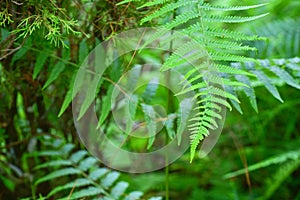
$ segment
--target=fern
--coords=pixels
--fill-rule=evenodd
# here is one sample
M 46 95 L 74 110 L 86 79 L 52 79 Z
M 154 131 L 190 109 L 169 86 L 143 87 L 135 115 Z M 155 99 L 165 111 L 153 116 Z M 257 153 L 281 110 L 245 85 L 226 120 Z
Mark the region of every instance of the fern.
M 247 95 L 254 110 L 258 111 L 257 106 L 256 97 L 255 93 L 254 88 L 260 86 L 264 86 L 270 93 L 273 96 L 281 102 L 283 101 L 276 86 L 287 84 L 299 90 L 300 86 L 299 76 L 300 68 L 300 59 L 297 57 L 294 58 L 284 59 L 272 59 L 256 60 L 256 62 L 236 63 L 231 63 L 231 66 L 237 69 L 242 70 L 246 70 L 250 73 L 256 75 L 249 77 L 242 75 L 229 75 L 227 79 L 231 78 L 244 83 L 252 87 L 247 88 L 236 88 L 236 90 L 243 91 Z M 233 90 L 232 86 L 229 90 Z
M 183 85 L 183 90 L 176 95 L 186 94 L 188 92 L 195 92 L 194 99 L 198 105 L 195 108 L 197 114 L 192 118 L 188 126 L 191 133 L 191 162 L 195 154 L 196 149 L 202 139 L 208 136 L 210 131 L 218 128 L 218 120 L 222 120 L 220 114 L 222 107 L 232 108 L 226 99 L 228 99 L 234 107 L 242 113 L 238 98 L 239 91 L 243 91 L 249 99 L 252 106 L 257 113 L 258 110 L 254 88 L 260 85 L 264 85 L 269 92 L 282 103 L 283 101 L 276 87 L 285 83 L 299 90 L 300 86 L 296 76 L 299 65 L 297 58 L 283 60 L 281 64 L 276 60 L 258 60 L 244 56 L 246 51 L 256 51 L 256 48 L 246 45 L 244 41 L 266 40 L 256 35 L 249 35 L 245 33 L 225 29 L 217 24 L 243 23 L 259 19 L 267 15 L 267 13 L 255 16 L 215 15 L 216 11 L 243 11 L 257 8 L 267 5 L 263 4 L 244 6 L 230 6 L 216 5 L 199 0 L 186 1 L 166 2 L 157 0 L 143 4 L 139 7 L 160 7 L 152 13 L 141 20 L 142 24 L 149 21 L 168 18 L 170 19 L 167 23 L 163 22 L 160 30 L 151 37 L 147 42 L 150 43 L 162 36 L 168 31 L 173 30 L 187 35 L 193 39 L 174 48 L 174 52 L 165 60 L 161 69 L 163 71 L 184 66 L 188 66 L 188 63 L 196 64 L 196 68 L 186 72 L 184 77 L 186 81 Z M 171 42 L 176 41 L 176 35 L 171 35 L 165 42 Z M 180 129 L 178 129 L 176 134 L 180 141 Z M 123 3 L 130 2 L 125 0 Z M 298 45 L 293 46 L 297 49 Z M 196 61 L 201 60 L 201 63 Z
M 130 200 L 134 199 L 138 200 L 144 194 L 138 191 L 130 192 L 125 192 L 129 185 L 127 182 L 122 181 L 118 181 L 120 174 L 119 172 L 112 171 L 106 168 L 99 167 L 99 161 L 95 158 L 89 155 L 89 154 L 86 150 L 73 151 L 75 145 L 69 144 L 65 144 L 61 141 L 54 140 L 54 142 L 49 141 L 47 149 L 53 148 L 53 150 L 42 151 L 33 153 L 33 156 L 53 157 L 50 160 L 35 167 L 35 170 L 51 169 L 50 173 L 36 180 L 34 184 L 36 186 L 44 182 L 53 182 L 59 179 L 65 178 L 67 181 L 69 176 L 73 177 L 70 182 L 64 183 L 59 185 L 54 183 L 54 188 L 43 198 L 68 199 L 78 199 L 87 198 L 113 200 Z M 162 197 L 154 197 L 160 199 Z
M 283 181 L 285 181 L 290 175 L 292 173 L 300 167 L 300 150 L 296 150 L 294 151 L 286 152 L 280 155 L 274 156 L 263 161 L 254 164 L 247 167 L 247 171 L 250 172 L 273 165 L 280 165 L 278 170 L 277 171 L 272 177 L 267 179 L 266 184 L 265 194 L 259 198 L 257 199 L 263 200 L 270 199 L 276 190 L 279 188 Z M 235 177 L 239 175 L 244 174 L 246 173 L 246 169 L 242 169 L 237 171 L 228 173 L 223 176 L 224 179 L 227 179 Z
M 161 25 L 166 30 L 178 29 L 180 27 L 179 31 L 192 37 L 193 41 L 187 43 L 175 49 L 173 54 L 163 63 L 162 70 L 172 69 L 187 62 L 193 63 L 200 58 L 207 58 L 219 64 L 206 63 L 204 69 L 202 64 L 195 67 L 199 70 L 190 70 L 185 77 L 187 81 L 183 90 L 176 95 L 184 94 L 190 91 L 195 91 L 195 99 L 198 105 L 196 109 L 198 113 L 191 121 L 194 122 L 188 126 L 191 132 L 191 162 L 194 157 L 196 149 L 200 141 L 209 135 L 210 130 L 214 130 L 218 128 L 217 120 L 220 120 L 220 107 L 218 104 L 231 108 L 225 99 L 228 98 L 236 102 L 240 102 L 235 95 L 221 89 L 222 85 L 229 86 L 240 86 L 247 87 L 248 82 L 244 83 L 238 82 L 225 78 L 219 78 L 216 72 L 218 68 L 224 73 L 239 75 L 251 75 L 246 70 L 236 69 L 229 65 L 220 64 L 221 62 L 236 62 L 255 61 L 253 59 L 238 55 L 232 52 L 255 50 L 256 49 L 245 45 L 238 41 L 261 39 L 256 36 L 248 36 L 242 33 L 225 30 L 217 27 L 214 23 L 241 23 L 256 20 L 268 14 L 248 17 L 236 16 L 224 16 L 214 15 L 209 11 L 230 11 L 234 10 L 241 11 L 260 7 L 266 5 L 264 4 L 249 6 L 237 6 L 231 7 L 214 5 L 195 0 L 196 1 L 178 1 L 170 3 L 163 3 L 160 1 L 154 1 L 143 5 L 140 7 L 162 5 L 158 10 L 141 20 L 142 23 L 155 19 L 176 14 L 168 23 Z M 164 34 L 164 32 L 157 32 L 149 43 L 158 37 Z M 205 71 L 207 75 L 197 74 Z M 194 19 L 199 22 L 193 22 Z M 204 48 L 206 52 L 201 51 Z

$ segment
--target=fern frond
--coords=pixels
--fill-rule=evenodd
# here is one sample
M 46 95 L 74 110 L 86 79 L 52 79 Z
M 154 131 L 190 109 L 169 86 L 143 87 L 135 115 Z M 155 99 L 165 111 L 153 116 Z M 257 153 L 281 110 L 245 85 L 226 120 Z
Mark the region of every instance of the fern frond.
M 205 10 L 225 11 L 238 11 L 247 10 L 260 7 L 268 5 L 268 3 L 259 4 L 255 5 L 245 6 L 226 6 L 214 5 L 207 3 L 205 3 L 199 6 L 199 7 L 204 9 Z
M 151 14 L 145 17 L 141 20 L 141 24 L 145 23 L 146 22 L 151 21 L 151 20 L 162 16 L 167 13 L 172 12 L 176 9 L 180 8 L 180 7 L 196 3 L 197 1 L 190 0 L 192 1 L 188 1 L 180 2 L 182 1 L 176 2 L 174 2 L 167 4 L 158 10 Z
M 211 22 L 226 23 L 241 23 L 253 21 L 266 16 L 268 13 L 264 14 L 263 14 L 255 16 L 250 17 L 232 16 L 215 16 L 213 15 L 203 16 L 202 19 L 203 20 L 207 22 Z
M 73 153 L 69 152 L 73 149 L 74 145 L 70 144 L 66 144 L 58 148 L 60 149 L 53 151 L 43 151 L 33 155 L 44 156 L 51 156 L 56 155 L 56 159 L 42 164 L 34 168 L 37 170 L 41 170 L 47 167 L 48 168 L 53 169 L 51 173 L 36 180 L 34 184 L 36 185 L 48 181 L 54 181 L 62 177 L 66 178 L 70 175 L 77 177 L 70 182 L 59 185 L 53 184 L 56 186 L 48 193 L 47 198 L 64 199 L 98 198 L 100 194 L 102 199 L 109 199 L 113 200 L 122 199 L 140 199 L 143 193 L 138 191 L 125 194 L 129 183 L 122 181 L 118 181 L 120 174 L 119 172 L 111 171 L 106 168 L 100 168 L 99 163 L 97 159 L 88 155 L 87 151 L 83 150 L 80 150 Z M 54 198 L 57 196 L 62 198 Z M 75 190 L 71 193 L 70 193 L 71 190 Z

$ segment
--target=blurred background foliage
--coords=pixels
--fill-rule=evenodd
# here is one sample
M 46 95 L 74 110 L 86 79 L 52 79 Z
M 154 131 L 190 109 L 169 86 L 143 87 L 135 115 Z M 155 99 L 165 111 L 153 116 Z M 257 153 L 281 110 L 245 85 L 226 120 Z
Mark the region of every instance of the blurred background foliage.
M 74 144 L 76 149 L 84 148 L 78 141 L 73 123 L 71 108 L 67 106 L 65 112 L 59 118 L 58 116 L 65 99 L 70 83 L 80 64 L 91 49 L 101 42 L 122 31 L 137 27 L 140 20 L 148 10 L 141 10 L 133 3 L 116 6 L 119 1 L 58 0 L 42 1 L 31 0 L 23 2 L 4 0 L 0 2 L 0 142 L 0 199 L 18 199 L 30 196 L 37 200 L 39 194 L 45 194 L 55 187 L 55 181 L 45 183 L 36 188 L 33 186 L 36 179 L 50 173 L 51 169 L 34 170 L 35 167 L 50 158 L 30 157 L 30 153 L 42 150 L 41 142 L 47 137 L 58 139 Z M 190 165 L 188 152 L 169 167 L 169 187 L 170 199 L 185 199 L 189 200 L 210 199 L 300 199 L 300 155 L 299 151 L 300 141 L 300 92 L 284 84 L 279 90 L 285 103 L 270 97 L 265 88 L 260 87 L 256 89 L 259 113 L 255 112 L 249 104 L 242 103 L 243 116 L 236 111 L 227 112 L 226 122 L 221 136 L 213 151 L 207 157 L 200 159 L 196 158 Z M 268 2 L 268 5 L 257 10 L 251 10 L 245 14 L 252 15 L 263 12 L 269 12 L 268 17 L 243 25 L 235 25 L 231 28 L 267 37 L 266 41 L 253 42 L 259 51 L 249 54 L 253 58 L 292 58 L 300 55 L 300 2 L 296 0 L 251 0 L 247 1 L 225 0 L 210 1 L 221 4 L 246 5 Z M 165 171 L 159 171 L 138 175 L 121 173 L 122 179 L 130 183 L 129 191 L 139 190 L 150 196 L 164 196 L 165 184 Z M 141 59 L 160 63 L 162 57 L 145 53 Z M 101 91 L 105 94 L 109 85 L 104 84 Z M 247 102 L 247 98 L 241 94 L 242 102 Z M 113 124 L 108 130 L 114 131 Z

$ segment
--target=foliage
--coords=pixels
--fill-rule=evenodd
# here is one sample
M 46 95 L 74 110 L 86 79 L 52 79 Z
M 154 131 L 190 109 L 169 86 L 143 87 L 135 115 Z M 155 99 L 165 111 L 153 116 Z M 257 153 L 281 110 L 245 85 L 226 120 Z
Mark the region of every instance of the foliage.
M 46 148 L 46 150 L 39 151 L 30 153 L 32 157 L 46 157 L 47 161 L 35 166 L 35 170 L 43 170 L 47 169 L 51 172 L 47 174 L 35 179 L 34 186 L 35 187 L 45 182 L 62 182 L 62 184 L 54 184 L 54 186 L 44 198 L 46 199 L 52 198 L 59 199 L 80 199 L 89 197 L 89 198 L 105 200 L 115 200 L 119 199 L 126 200 L 138 200 L 144 194 L 139 191 L 135 191 L 128 193 L 125 192 L 129 184 L 123 181 L 117 181 L 120 176 L 120 172 L 112 171 L 107 168 L 99 166 L 99 161 L 85 150 L 81 150 L 72 152 L 74 145 L 70 143 L 66 144 L 61 140 L 48 138 L 42 140 L 43 144 Z M 69 175 L 73 177 L 71 181 L 64 183 L 64 179 L 68 180 Z M 153 197 L 149 199 L 154 199 L 158 200 L 162 198 L 158 197 Z M 39 195 L 41 199 L 44 197 Z
M 203 199 L 299 199 L 299 111 L 299 92 L 293 88 L 299 89 L 300 66 L 299 55 L 299 2 L 295 0 L 270 0 L 270 4 L 255 0 L 237 2 L 233 0 L 218 1 L 186 0 L 173 1 L 165 0 L 143 1 L 128 0 L 122 1 L 74 1 L 68 0 L 54 1 L 0 1 L 0 181 L 0 199 L 18 199 L 27 196 L 31 199 L 44 199 L 71 198 L 86 199 L 89 195 L 103 199 L 115 199 L 139 196 L 142 192 L 125 192 L 139 190 L 146 194 L 144 199 L 160 199 L 152 196 L 165 196 L 161 191 L 166 190 L 165 199 L 181 199 L 195 200 Z M 122 148 L 139 152 L 156 150 L 159 146 L 175 139 L 180 146 L 185 125 L 191 129 L 191 152 L 165 170 L 166 175 L 160 171 L 142 175 L 131 175 L 107 169 L 86 152 L 78 142 L 70 105 L 78 91 L 73 89 L 76 74 L 81 64 L 92 49 L 100 43 L 125 30 L 144 26 L 160 26 L 171 32 L 179 32 L 193 39 L 183 45 L 176 44 L 176 33 L 163 41 L 170 44 L 171 55 L 145 49 L 135 55 L 130 53 L 115 61 L 96 86 L 97 95 L 85 98 L 79 112 L 81 117 L 90 109 L 93 101 L 99 118 L 98 128 L 102 129 L 113 142 L 128 141 Z M 139 88 L 129 100 L 128 117 L 122 122 L 123 132 L 114 120 L 110 109 L 117 104 L 112 104 L 113 88 L 121 77 L 129 71 L 127 89 L 135 88 L 140 81 L 149 83 L 144 87 Z M 177 94 L 173 94 L 157 85 L 156 75 L 150 74 L 144 79 L 139 76 L 144 69 L 140 63 L 154 63 L 167 73 L 171 69 L 178 69 L 184 76 L 182 91 Z M 227 117 L 222 137 L 213 152 L 205 159 L 194 159 L 193 164 L 186 165 L 193 159 L 201 140 L 218 127 L 222 119 L 220 110 L 226 108 L 232 110 Z M 191 105 L 189 101 L 176 102 L 175 95 L 179 96 L 187 92 L 194 92 L 197 103 L 196 114 L 190 122 Z M 146 129 L 151 137 L 138 141 L 127 135 L 140 127 Z M 152 41 L 164 34 L 163 30 L 153 35 Z M 84 154 L 82 160 L 72 161 L 80 153 Z M 92 179 L 93 173 L 104 173 L 96 179 Z M 190 61 L 197 68 L 191 71 Z M 141 123 L 133 123 L 130 117 Z M 86 88 L 91 91 L 95 88 Z

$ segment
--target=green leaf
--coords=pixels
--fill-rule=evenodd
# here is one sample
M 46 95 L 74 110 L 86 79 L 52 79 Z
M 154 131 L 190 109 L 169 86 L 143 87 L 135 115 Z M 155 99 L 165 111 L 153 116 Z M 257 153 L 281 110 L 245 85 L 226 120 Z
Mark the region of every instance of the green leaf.
M 182 133 L 183 133 L 187 126 L 188 121 L 190 116 L 190 113 L 192 109 L 192 105 L 193 105 L 192 99 L 188 98 L 184 98 L 180 103 L 180 106 L 178 111 L 177 124 L 177 131 L 178 145 L 180 145 L 182 137 Z
M 113 84 L 112 86 L 111 84 L 108 88 L 108 89 L 107 93 L 105 97 L 103 97 L 102 102 L 100 117 L 97 127 L 98 130 L 103 123 L 107 117 L 111 109 L 111 101 L 112 95 L 114 88 Z
M 119 182 L 112 188 L 111 193 L 113 198 L 118 199 L 122 196 L 129 185 L 127 182 L 122 181 L 120 182 Z
M 100 168 L 93 170 L 89 175 L 89 177 L 90 179 L 95 181 L 96 180 L 100 178 L 105 175 L 105 174 L 109 172 L 110 171 L 106 168 Z
M 56 80 L 63 71 L 65 67 L 65 63 L 60 61 L 59 60 L 53 68 L 52 68 L 49 76 L 47 80 L 42 89 L 44 90 L 45 89 L 54 81 Z
M 135 121 L 133 121 L 135 117 L 138 104 L 138 97 L 136 95 L 132 95 L 128 100 L 128 111 L 127 116 L 126 129 L 126 133 L 129 135 L 132 130 L 133 122 Z
M 73 165 L 71 164 L 73 163 L 68 160 L 53 160 L 55 161 L 50 161 L 36 166 L 34 169 L 40 169 L 50 167 L 55 167 L 68 166 Z
M 65 97 L 63 103 L 59 112 L 58 117 L 60 117 L 65 111 L 68 107 L 71 102 L 78 91 L 78 90 L 77 88 L 77 92 L 73 92 L 73 89 L 76 75 L 77 71 L 73 74 L 73 75 L 70 82 L 69 87 L 69 88 Z
M 81 161 L 78 168 L 82 170 L 82 171 L 86 171 L 90 168 L 97 163 L 97 159 L 96 159 L 93 157 L 88 157 Z
M 298 89 L 300 89 L 300 85 L 297 82 L 288 72 L 277 66 L 272 66 L 271 65 L 270 70 L 273 72 L 280 78 L 284 81 L 289 85 Z
M 34 66 L 33 77 L 33 79 L 36 79 L 37 76 L 40 72 L 44 66 L 45 63 L 48 57 L 48 55 L 43 52 L 40 52 L 37 57 L 36 60 L 36 62 Z
M 115 171 L 111 172 L 104 177 L 101 181 L 101 185 L 105 188 L 108 188 L 119 178 L 120 174 L 119 172 L 113 172 Z
M 86 39 L 85 37 L 80 43 L 79 46 L 79 64 L 82 64 L 84 60 L 88 55 L 89 52 Z
M 13 54 L 12 61 L 11 61 L 13 65 L 14 63 L 14 62 L 24 57 L 25 55 L 31 47 L 32 45 L 32 41 L 31 37 L 29 37 L 24 44 L 17 52 Z
M 52 190 L 51 191 L 47 196 L 48 198 L 59 192 L 67 189 L 78 188 L 84 186 L 90 185 L 94 183 L 88 179 L 84 178 L 79 178 L 66 184 L 65 185 L 57 186 Z
M 250 103 L 253 109 L 258 113 L 258 109 L 257 104 L 255 92 L 253 88 L 254 87 L 243 87 L 243 91 L 249 99 L 250 101 Z M 241 75 L 235 75 L 236 80 L 245 84 L 251 86 L 251 82 L 248 77 Z
M 300 150 L 295 150 L 297 151 L 291 151 L 283 153 L 284 154 L 277 155 L 262 161 L 254 164 L 247 167 L 247 169 L 244 169 L 239 170 L 225 174 L 223 177 L 225 179 L 233 178 L 233 177 L 246 173 L 246 170 L 249 172 L 259 169 L 264 168 L 268 166 L 276 164 L 280 164 L 288 161 L 289 160 L 295 160 L 295 161 L 300 159 Z
M 76 164 L 77 163 L 85 157 L 88 153 L 88 152 L 84 150 L 80 150 L 76 152 L 71 155 L 70 160 L 74 163 Z
M 170 113 L 172 114 L 169 114 L 167 119 L 164 124 L 164 125 L 166 128 L 169 138 L 173 139 L 174 138 L 176 134 L 174 128 L 174 123 L 176 116 L 176 114 L 174 113 Z
M 277 99 L 281 102 L 283 102 L 283 101 L 277 89 L 272 83 L 270 79 L 261 71 L 254 70 L 256 71 L 252 71 L 262 83 L 264 83 L 265 86 L 268 91 Z
M 147 149 L 150 149 L 152 146 L 154 142 L 156 133 L 156 128 L 157 130 L 156 123 L 156 119 L 155 112 L 154 108 L 150 105 L 145 104 L 141 104 L 144 115 L 144 116 L 146 123 L 147 128 L 149 137 L 148 142 Z
M 72 193 L 72 195 L 64 198 L 61 198 L 61 200 L 63 199 L 66 200 L 79 199 L 97 195 L 105 193 L 104 192 L 104 190 L 100 188 L 92 186 L 89 187 L 84 189 L 82 189 L 76 192 Z
M 158 78 L 153 78 L 147 85 L 145 90 L 142 96 L 142 98 L 146 104 L 149 104 L 154 96 L 155 96 L 158 86 L 159 82 Z
M 90 84 L 84 84 L 89 88 L 86 88 L 86 89 L 83 102 L 80 108 L 80 113 L 79 111 L 78 119 L 76 120 L 80 120 L 84 115 L 94 101 L 95 98 L 98 93 L 103 81 L 103 79 L 101 79 L 97 82 L 98 79 L 96 78 L 89 83 Z
M 136 200 L 140 199 L 140 198 L 143 194 L 144 193 L 137 191 L 133 191 L 135 192 L 132 192 L 125 197 L 124 200 Z
M 70 168 L 66 168 L 55 171 L 39 179 L 35 182 L 35 185 L 37 185 L 43 182 L 55 179 L 56 178 L 69 175 L 77 174 L 81 174 L 81 171 L 78 169 L 71 167 Z

